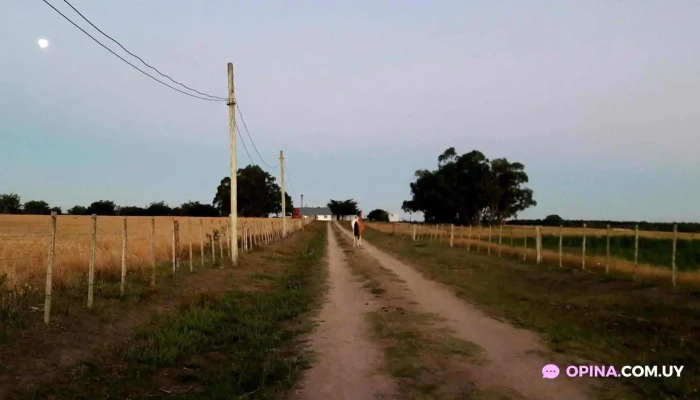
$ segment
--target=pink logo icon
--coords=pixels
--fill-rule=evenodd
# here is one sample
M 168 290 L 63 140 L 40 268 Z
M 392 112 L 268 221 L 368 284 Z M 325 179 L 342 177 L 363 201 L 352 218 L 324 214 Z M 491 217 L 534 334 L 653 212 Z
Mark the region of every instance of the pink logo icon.
M 543 378 L 546 379 L 553 379 L 559 376 L 560 372 L 559 367 L 553 364 L 547 364 L 549 365 L 545 365 L 542 369 Z

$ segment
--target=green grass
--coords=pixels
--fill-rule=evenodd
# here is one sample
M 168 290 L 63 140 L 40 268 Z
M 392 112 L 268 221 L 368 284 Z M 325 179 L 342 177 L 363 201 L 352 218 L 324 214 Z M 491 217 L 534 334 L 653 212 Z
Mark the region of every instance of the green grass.
M 300 335 L 310 328 L 303 317 L 316 303 L 323 287 L 321 262 L 326 246 L 326 228 L 315 223 L 304 231 L 275 244 L 272 249 L 260 250 L 259 265 L 232 284 L 232 290 L 218 298 L 203 294 L 184 306 L 179 313 L 160 316 L 138 333 L 133 340 L 105 355 L 97 362 L 83 365 L 67 379 L 43 388 L 34 398 L 71 398 L 98 399 L 102 398 L 157 399 L 254 399 L 272 398 L 291 387 L 308 361 L 299 344 Z M 273 251 L 273 257 L 261 257 Z M 238 268 L 247 269 L 243 262 Z
M 638 241 L 638 263 L 653 265 L 671 269 L 672 262 L 672 240 L 640 237 Z M 695 240 L 678 239 L 676 245 L 676 271 L 695 271 L 700 270 L 700 240 Z M 634 236 L 610 236 L 610 257 L 634 261 Z M 586 255 L 605 257 L 607 252 L 607 238 L 603 236 L 586 236 Z M 580 256 L 582 252 L 583 236 L 562 236 L 562 249 L 563 253 Z M 509 237 L 505 231 L 501 244 L 521 249 L 527 245 L 528 249 L 534 250 L 536 245 L 534 233 L 529 236 L 526 242 L 523 237 Z M 558 252 L 559 246 L 559 235 L 552 235 L 542 234 L 542 249 Z M 491 239 L 492 244 L 498 244 L 497 232 Z M 443 244 L 449 243 L 449 235 L 442 239 Z M 487 238 L 482 236 L 480 241 L 484 243 L 488 242 Z M 420 242 L 429 242 L 429 238 L 425 237 Z M 476 248 L 477 244 L 472 242 L 471 247 Z M 476 242 L 476 235 L 471 239 Z
M 672 252 L 672 239 L 658 239 L 639 237 L 638 242 L 638 262 L 641 263 L 671 268 Z M 700 241 L 677 240 L 676 249 L 676 266 L 678 271 L 694 271 L 700 269 Z M 610 236 L 610 256 L 634 262 L 634 236 Z M 586 254 L 592 256 L 605 256 L 607 251 L 607 237 L 588 236 L 586 240 Z M 562 242 L 563 252 L 578 255 L 582 253 L 583 236 L 564 236 Z M 546 250 L 559 251 L 559 237 L 554 235 L 542 235 L 542 248 Z M 528 237 L 527 248 L 535 249 L 535 237 Z M 514 238 L 514 246 L 523 248 L 524 238 Z M 504 238 L 503 243 L 510 243 L 510 238 Z
M 596 364 L 621 366 L 628 365 L 685 365 L 682 378 L 625 378 L 624 382 L 639 398 L 700 399 L 700 376 L 696 372 L 700 367 L 700 291 L 689 289 L 673 289 L 630 280 L 612 273 L 608 275 L 567 268 L 521 263 L 511 258 L 499 258 L 495 255 L 477 254 L 435 243 L 418 243 L 368 229 L 364 237 L 371 243 L 415 266 L 429 278 L 445 283 L 453 287 L 459 296 L 494 316 L 507 319 L 514 324 L 540 333 L 553 350 L 591 360 Z
M 171 261 L 160 263 L 156 266 L 156 287 L 150 286 L 151 272 L 150 267 L 133 268 L 128 271 L 124 296 L 120 296 L 120 274 L 98 274 L 95 279 L 93 309 L 87 309 L 87 289 L 88 285 L 86 276 L 79 277 L 64 285 L 54 285 L 53 290 L 51 321 L 55 324 L 58 322 L 63 324 L 89 317 L 104 317 L 106 312 L 117 307 L 127 307 L 143 303 L 159 291 L 176 289 L 186 282 L 186 277 L 191 275 L 187 261 L 183 260 L 180 271 L 173 275 Z M 0 276 L 0 345 L 11 343 L 21 331 L 34 328 L 38 325 L 43 325 L 44 288 L 30 285 L 16 289 L 7 288 L 4 276 Z M 211 268 L 219 264 L 213 264 L 210 256 L 206 256 L 204 267 L 200 266 L 200 259 L 196 258 L 193 272 L 196 273 L 205 268 Z

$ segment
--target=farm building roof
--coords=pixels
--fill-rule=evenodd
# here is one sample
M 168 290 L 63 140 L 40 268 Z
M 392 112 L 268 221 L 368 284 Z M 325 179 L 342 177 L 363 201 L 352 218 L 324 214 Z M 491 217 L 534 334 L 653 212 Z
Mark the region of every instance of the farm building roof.
M 328 215 L 332 215 L 330 208 L 326 207 L 300 207 L 299 211 L 302 216 L 313 216 Z

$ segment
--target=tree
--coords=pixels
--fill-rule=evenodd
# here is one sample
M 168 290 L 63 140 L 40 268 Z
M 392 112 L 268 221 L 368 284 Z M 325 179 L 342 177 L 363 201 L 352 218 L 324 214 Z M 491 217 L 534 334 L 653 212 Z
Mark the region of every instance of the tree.
M 86 214 L 107 215 L 116 215 L 116 211 L 117 205 L 112 201 L 101 200 L 92 203 L 87 209 Z
M 266 217 L 270 214 L 281 214 L 281 190 L 274 177 L 258 166 L 249 165 L 244 168 L 239 168 L 237 172 L 237 213 L 243 217 Z M 229 177 L 224 177 L 218 187 L 212 204 L 218 211 L 220 215 L 226 216 L 230 214 L 231 182 Z M 293 210 L 293 199 L 285 192 L 286 212 L 290 214 Z
M 547 226 L 558 226 L 562 225 L 563 219 L 558 215 L 549 215 L 542 221 L 542 225 Z
M 55 212 L 57 215 L 61 215 L 62 213 L 62 208 L 57 206 L 56 207 L 52 207 L 50 210 L 51 212 Z
M 438 168 L 434 170 L 419 170 L 415 172 L 415 180 L 410 185 L 412 199 L 403 202 L 402 210 L 406 212 L 422 212 L 427 222 L 447 222 L 464 224 L 471 223 L 502 223 L 505 219 L 514 217 L 520 212 L 536 204 L 532 190 L 521 186 L 529 181 L 524 169 L 524 165 L 516 162 L 512 163 L 504 158 L 489 161 L 484 154 L 476 150 L 460 155 L 455 151 L 454 147 L 450 147 L 438 157 Z
M 0 194 L 0 214 L 21 214 L 21 199 L 19 195 L 12 193 L 8 194 Z
M 389 222 L 389 214 L 385 210 L 379 209 L 373 209 L 367 216 L 367 220 L 371 221 L 384 222 Z
M 51 214 L 51 209 L 48 203 L 44 201 L 38 200 L 32 200 L 26 202 L 23 207 L 23 213 L 30 215 L 47 215 Z
M 124 216 L 147 216 L 149 215 L 145 208 L 136 206 L 125 206 L 120 208 L 119 215 Z
M 67 210 L 68 215 L 88 215 L 88 210 L 85 206 L 76 205 Z
M 327 205 L 331 211 L 331 213 L 339 218 L 341 216 L 357 215 L 360 211 L 356 201 L 352 199 L 344 200 L 335 200 L 331 199 Z
M 207 204 L 203 204 L 198 201 L 194 202 L 191 201 L 184 203 L 180 206 L 181 214 L 185 216 L 202 217 L 214 217 L 219 215 L 218 210 L 212 205 Z
M 172 211 L 171 206 L 170 208 L 164 200 L 159 202 L 153 202 L 148 205 L 145 210 L 147 215 L 152 216 L 167 216 L 171 215 Z

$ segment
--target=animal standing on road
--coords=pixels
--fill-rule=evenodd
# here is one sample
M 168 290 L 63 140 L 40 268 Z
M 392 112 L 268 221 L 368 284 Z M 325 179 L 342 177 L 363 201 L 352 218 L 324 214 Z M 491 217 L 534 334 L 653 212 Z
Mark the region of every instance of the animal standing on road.
M 364 224 L 362 218 L 362 210 L 357 215 L 352 218 L 351 224 L 353 232 L 353 247 L 360 247 L 362 243 L 361 240 L 361 236 L 364 229 Z

